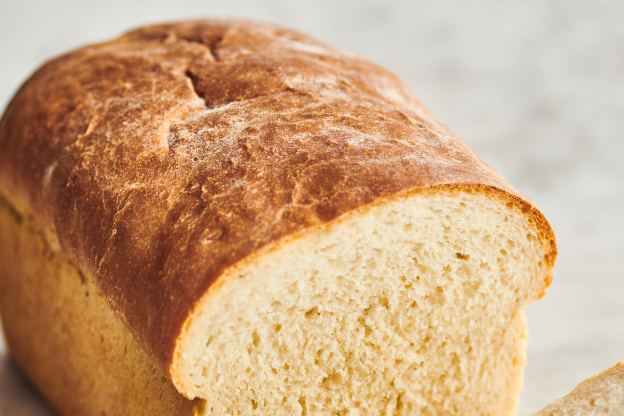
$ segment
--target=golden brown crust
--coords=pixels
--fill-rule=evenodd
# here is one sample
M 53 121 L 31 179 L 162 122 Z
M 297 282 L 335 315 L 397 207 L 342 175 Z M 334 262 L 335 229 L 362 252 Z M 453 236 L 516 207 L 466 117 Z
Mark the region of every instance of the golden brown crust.
M 265 24 L 236 21 L 203 20 L 144 28 L 107 43 L 84 48 L 47 63 L 18 92 L 0 124 L 0 185 L 16 205 L 27 204 L 45 229 L 56 234 L 65 252 L 94 282 L 146 351 L 168 373 L 177 337 L 190 312 L 224 270 L 263 247 L 308 228 L 327 223 L 348 212 L 390 196 L 440 184 L 501 190 L 533 213 L 550 247 L 547 261 L 554 261 L 555 249 L 553 232 L 535 206 L 480 160 L 451 130 L 441 125 L 396 76 L 374 64 L 296 32 Z

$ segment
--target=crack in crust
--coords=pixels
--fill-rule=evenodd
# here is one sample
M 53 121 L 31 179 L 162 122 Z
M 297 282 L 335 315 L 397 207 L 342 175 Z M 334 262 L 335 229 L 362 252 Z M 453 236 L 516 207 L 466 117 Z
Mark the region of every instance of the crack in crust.
M 381 199 L 420 188 L 446 184 L 472 184 L 500 189 L 531 204 L 482 161 L 446 127 L 441 125 L 397 77 L 373 63 L 299 33 L 267 24 L 222 20 L 205 20 L 153 26 L 133 31 L 116 40 L 80 49 L 47 63 L 28 80 L 8 108 L 0 125 L 0 186 L 17 206 L 28 204 L 43 228 L 54 233 L 72 260 L 97 286 L 143 347 L 167 373 L 183 323 L 199 299 L 226 269 L 263 247 Z M 547 239 L 552 239 L 552 231 L 536 210 Z
M 196 96 L 204 101 L 206 108 L 212 108 L 212 106 L 201 97 L 197 89 L 197 83 L 198 79 L 197 78 L 192 72 L 189 68 L 185 72 L 185 74 L 189 79 L 192 88 Z

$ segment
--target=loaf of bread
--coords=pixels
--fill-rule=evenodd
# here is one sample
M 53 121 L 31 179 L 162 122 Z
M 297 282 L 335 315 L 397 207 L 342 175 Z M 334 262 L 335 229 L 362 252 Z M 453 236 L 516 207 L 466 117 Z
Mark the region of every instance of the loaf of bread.
M 624 415 L 624 364 L 619 363 L 608 369 L 594 375 L 584 380 L 571 392 L 567 395 L 551 403 L 543 409 L 533 414 L 533 416 L 620 416 Z
M 543 295 L 550 282 L 556 251 L 553 231 L 535 205 L 479 159 L 454 133 L 440 123 L 396 76 L 371 62 L 302 34 L 267 24 L 230 20 L 203 20 L 144 27 L 112 41 L 85 47 L 48 62 L 23 85 L 7 109 L 0 124 L 0 306 L 7 342 L 14 360 L 53 406 L 65 415 L 421 415 L 510 415 L 515 412 L 525 358 L 526 325 L 523 307 Z

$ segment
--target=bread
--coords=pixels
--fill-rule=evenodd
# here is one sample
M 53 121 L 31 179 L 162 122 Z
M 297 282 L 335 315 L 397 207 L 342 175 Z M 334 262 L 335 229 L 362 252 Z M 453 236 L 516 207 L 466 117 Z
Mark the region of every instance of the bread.
M 619 363 L 608 369 L 594 375 L 584 380 L 571 392 L 567 395 L 559 399 L 552 402 L 543 409 L 533 414 L 533 416 L 617 416 L 624 415 L 624 365 Z
M 347 415 L 416 414 L 506 415 L 515 413 L 525 357 L 526 324 L 523 307 L 543 295 L 551 280 L 556 251 L 553 231 L 535 205 L 484 163 L 459 138 L 433 116 L 395 75 L 368 61 L 299 33 L 267 24 L 232 20 L 201 20 L 140 28 L 112 41 L 79 49 L 45 64 L 20 88 L 0 123 L 0 191 L 3 196 L 0 278 L 0 306 L 8 344 L 15 361 L 55 407 L 65 414 Z
M 117 319 L 96 287 L 70 262 L 54 240 L 48 239 L 31 216 L 18 213 L 4 200 L 0 200 L 0 305 L 4 328 L 10 351 L 17 363 L 51 404 L 63 415 L 155 415 L 194 415 L 193 409 L 200 405 L 199 401 L 190 401 L 181 396 L 142 350 L 122 323 Z

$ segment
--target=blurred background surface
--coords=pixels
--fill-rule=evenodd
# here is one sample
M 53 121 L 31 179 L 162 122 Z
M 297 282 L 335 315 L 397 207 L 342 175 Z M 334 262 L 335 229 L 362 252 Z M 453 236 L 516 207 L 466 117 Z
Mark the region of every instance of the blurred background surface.
M 567 392 L 583 378 L 624 360 L 624 118 L 624 2 L 620 0 L 437 1 L 237 0 L 219 2 L 204 0 L 151 1 L 1 0 L 0 5 L 0 106 L 4 109 L 21 82 L 46 60 L 81 45 L 112 38 L 127 30 L 148 23 L 205 16 L 245 17 L 273 22 L 303 31 L 374 60 L 398 74 L 440 118 L 515 186 L 536 201 L 553 226 L 558 239 L 559 255 L 553 283 L 545 297 L 528 308 L 529 330 L 528 359 L 519 415 L 527 415 Z M 0 340 L 0 416 L 43 416 L 52 414 L 17 372 Z

